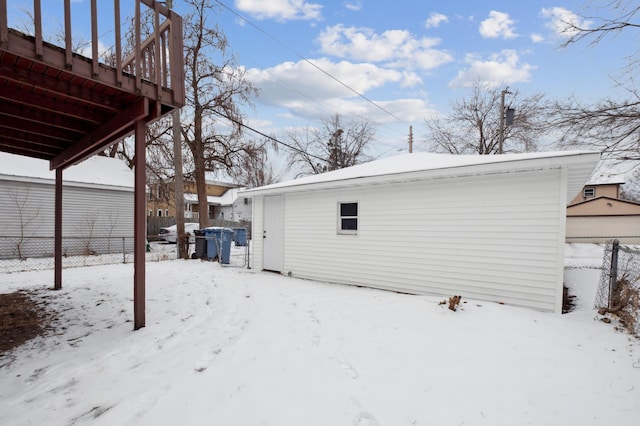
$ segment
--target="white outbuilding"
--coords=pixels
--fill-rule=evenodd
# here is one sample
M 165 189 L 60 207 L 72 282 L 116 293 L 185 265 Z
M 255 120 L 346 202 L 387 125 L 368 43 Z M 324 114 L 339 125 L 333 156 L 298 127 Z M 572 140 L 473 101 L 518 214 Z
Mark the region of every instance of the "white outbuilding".
M 242 195 L 253 199 L 251 268 L 272 271 L 296 277 L 410 293 L 446 296 L 460 295 L 465 298 L 485 300 L 559 312 L 562 306 L 566 205 L 581 189 L 600 159 L 600 153 L 576 151 L 480 156 L 459 156 L 425 153 L 406 154 L 317 175 L 247 190 Z

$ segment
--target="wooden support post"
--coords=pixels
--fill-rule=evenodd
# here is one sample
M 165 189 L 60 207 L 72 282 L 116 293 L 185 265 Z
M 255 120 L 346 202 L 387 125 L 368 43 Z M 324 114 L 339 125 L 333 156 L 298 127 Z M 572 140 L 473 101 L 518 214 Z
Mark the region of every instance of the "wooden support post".
M 146 189 L 146 150 L 145 139 L 146 123 L 140 119 L 135 125 L 135 156 L 134 165 L 135 169 L 134 200 L 134 330 L 137 330 L 145 326 L 145 264 L 146 242 L 146 217 L 145 213 Z
M 175 172 L 174 185 L 175 197 L 176 219 L 177 243 L 177 258 L 188 259 L 189 238 L 185 237 L 184 214 L 184 187 L 182 161 L 181 130 L 180 108 L 175 108 L 172 115 L 173 123 L 174 174 Z
M 99 60 L 98 37 L 98 21 L 97 0 L 91 0 L 91 29 L 92 51 L 92 74 L 95 79 L 99 76 Z
M 73 57 L 72 35 L 71 16 L 71 11 L 70 0 L 64 0 L 65 29 L 64 35 L 65 39 L 65 65 L 66 69 L 72 69 Z
M 5 49 L 8 47 L 8 28 L 7 5 L 7 0 L 0 0 L 0 48 Z
M 114 0 L 114 14 L 115 46 L 115 51 L 116 81 L 116 85 L 120 88 L 122 85 L 122 48 L 121 33 L 120 24 L 121 20 L 120 13 L 120 4 L 119 0 Z
M 54 289 L 59 291 L 62 287 L 62 250 L 62 224 L 63 226 L 62 215 L 63 211 L 62 204 L 62 189 L 63 185 L 62 172 L 63 172 L 62 168 L 57 168 L 55 171 L 55 177 L 54 216 Z
M 43 55 L 43 43 L 42 28 L 42 24 L 41 1 L 37 0 L 34 3 L 34 9 L 33 13 L 34 25 L 35 35 L 34 33 L 35 49 L 35 53 L 37 59 L 41 60 Z

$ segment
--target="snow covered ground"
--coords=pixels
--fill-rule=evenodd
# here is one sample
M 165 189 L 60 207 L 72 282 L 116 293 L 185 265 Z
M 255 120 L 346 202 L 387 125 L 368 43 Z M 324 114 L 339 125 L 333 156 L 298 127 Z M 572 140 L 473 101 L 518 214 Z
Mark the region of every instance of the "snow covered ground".
M 0 359 L 0 425 L 493 425 L 637 425 L 640 418 L 640 342 L 597 320 L 591 301 L 600 272 L 593 269 L 567 270 L 567 281 L 579 298 L 578 310 L 565 316 L 465 299 L 456 313 L 439 304 L 445 298 L 417 296 L 298 279 L 197 260 L 170 260 L 147 263 L 147 327 L 132 331 L 132 264 L 120 264 L 64 269 L 64 289 L 51 292 L 52 270 L 0 274 L 0 292 L 39 288 L 58 312 L 57 331 L 48 337 L 37 338 Z

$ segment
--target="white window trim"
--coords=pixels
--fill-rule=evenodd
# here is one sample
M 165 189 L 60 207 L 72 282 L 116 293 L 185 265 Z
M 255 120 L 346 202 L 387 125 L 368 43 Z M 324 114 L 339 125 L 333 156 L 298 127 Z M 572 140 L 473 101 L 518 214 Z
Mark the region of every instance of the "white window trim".
M 339 201 L 337 204 L 337 235 L 357 235 L 359 227 L 359 214 L 355 216 L 341 216 L 341 205 L 346 204 L 356 204 L 358 208 L 358 214 L 359 212 L 359 201 Z M 342 229 L 342 218 L 355 218 L 358 224 L 357 229 L 353 230 L 348 230 Z
M 583 192 L 583 197 L 586 198 L 591 198 L 595 197 L 596 190 L 595 187 L 591 186 L 586 186 L 588 187 L 584 187 Z M 587 191 L 589 191 L 590 195 L 587 195 Z

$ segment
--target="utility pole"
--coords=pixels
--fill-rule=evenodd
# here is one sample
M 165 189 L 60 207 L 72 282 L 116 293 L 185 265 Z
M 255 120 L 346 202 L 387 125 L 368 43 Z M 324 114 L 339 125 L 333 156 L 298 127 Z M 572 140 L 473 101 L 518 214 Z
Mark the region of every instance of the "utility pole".
M 413 145 L 413 134 L 412 127 L 410 124 L 409 133 L 409 153 L 412 153 Z
M 342 156 L 341 137 L 343 130 L 338 128 L 332 135 L 329 141 L 328 147 L 329 149 L 329 171 L 338 169 L 340 165 L 338 160 L 338 155 Z
M 185 236 L 184 215 L 184 187 L 182 163 L 181 129 L 180 114 L 180 109 L 176 108 L 173 112 L 172 117 L 173 125 L 172 130 L 173 134 L 174 166 L 174 186 L 176 217 L 176 228 L 177 238 L 176 242 L 177 254 L 178 259 L 183 258 L 188 259 L 188 248 L 189 238 Z
M 510 93 L 507 86 L 501 93 L 500 117 L 499 132 L 499 154 L 503 154 L 504 135 L 505 119 L 505 95 Z M 511 119 L 507 124 L 511 124 L 513 117 L 512 111 L 511 107 L 509 110 Z

